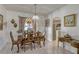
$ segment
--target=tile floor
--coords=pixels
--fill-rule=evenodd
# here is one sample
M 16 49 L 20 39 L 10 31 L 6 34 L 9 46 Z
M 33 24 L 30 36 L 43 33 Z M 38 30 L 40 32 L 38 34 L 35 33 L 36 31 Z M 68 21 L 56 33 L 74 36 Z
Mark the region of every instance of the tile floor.
M 29 46 L 26 46 L 26 51 L 24 52 L 21 48 L 19 53 L 16 52 L 17 50 L 16 46 L 14 46 L 14 50 L 12 52 L 11 49 L 11 44 L 9 43 L 7 43 L 5 47 L 2 48 L 2 50 L 0 50 L 0 54 L 73 54 L 71 52 L 67 50 L 60 47 L 58 48 L 59 47 L 55 46 L 55 42 L 54 41 L 52 42 L 46 42 L 45 48 L 43 45 L 41 48 L 37 46 L 39 45 L 36 45 L 36 49 L 31 50 Z

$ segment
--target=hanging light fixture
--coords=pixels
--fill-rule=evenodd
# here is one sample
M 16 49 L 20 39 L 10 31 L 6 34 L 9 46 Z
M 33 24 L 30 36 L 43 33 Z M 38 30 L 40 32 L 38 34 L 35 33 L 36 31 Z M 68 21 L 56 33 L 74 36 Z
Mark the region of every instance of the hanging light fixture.
M 34 4 L 35 10 L 35 14 L 32 19 L 34 20 L 38 20 L 39 18 L 37 15 L 37 10 L 36 12 L 37 6 L 37 4 Z

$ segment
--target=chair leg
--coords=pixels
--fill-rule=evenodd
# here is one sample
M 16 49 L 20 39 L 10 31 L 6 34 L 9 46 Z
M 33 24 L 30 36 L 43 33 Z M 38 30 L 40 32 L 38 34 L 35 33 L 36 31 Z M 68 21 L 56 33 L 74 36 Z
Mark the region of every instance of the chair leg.
M 45 39 L 44 37 L 43 45 L 45 46 Z
M 45 46 L 45 41 L 43 41 L 43 45 Z
M 23 46 L 23 47 L 25 53 L 25 43 Z
M 17 44 L 17 49 L 18 47 L 17 53 L 19 53 L 19 44 Z
M 23 49 L 23 44 L 20 45 L 21 49 Z
M 40 49 L 41 47 L 41 42 L 40 44 Z
M 32 49 L 32 43 L 30 45 L 31 47 L 31 51 Z
M 34 49 L 36 49 L 35 44 L 36 43 L 32 43 L 34 44 Z
M 39 42 L 39 45 L 41 49 L 41 42 Z
M 13 50 L 13 46 L 14 46 L 12 43 L 11 52 Z

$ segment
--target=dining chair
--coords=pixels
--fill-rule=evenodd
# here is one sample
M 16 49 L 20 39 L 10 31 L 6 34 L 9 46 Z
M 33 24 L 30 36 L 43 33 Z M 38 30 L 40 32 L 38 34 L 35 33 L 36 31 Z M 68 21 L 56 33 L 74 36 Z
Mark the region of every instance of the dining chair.
M 10 31 L 10 35 L 12 43 L 11 52 L 13 49 L 14 45 L 17 45 L 18 51 L 17 49 L 17 54 L 19 51 L 19 44 L 21 44 L 21 40 L 18 39 L 16 40 L 15 41 L 12 33 L 12 31 Z
M 33 35 L 35 36 L 34 39 L 34 47 L 35 49 L 35 44 L 38 44 L 41 49 L 41 44 L 40 33 L 42 32 L 37 32 Z
M 27 37 L 24 37 L 23 42 L 22 40 L 22 45 L 25 53 L 25 46 L 27 45 L 31 47 L 31 51 L 32 49 L 32 38 L 30 37 L 30 33 L 27 33 Z
M 45 42 L 46 38 L 45 37 L 45 33 L 43 33 L 40 38 L 43 43 L 44 47 L 45 46 Z

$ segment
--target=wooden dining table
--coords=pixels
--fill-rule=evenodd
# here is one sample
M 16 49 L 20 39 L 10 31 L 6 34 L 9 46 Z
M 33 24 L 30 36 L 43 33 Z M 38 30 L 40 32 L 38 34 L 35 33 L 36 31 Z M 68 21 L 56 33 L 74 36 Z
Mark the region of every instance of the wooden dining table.
M 18 46 L 18 53 L 19 51 L 20 46 L 22 48 L 23 48 L 22 45 L 24 45 L 24 42 L 25 44 L 28 38 L 26 37 L 22 37 L 22 35 L 19 35 L 18 37 L 18 41 L 20 44 Z M 30 42 L 35 43 L 35 39 L 39 38 L 39 36 L 34 36 L 30 39 L 32 40 L 29 40 Z M 35 46 L 34 47 L 35 49 Z
M 26 36 L 24 37 L 21 35 L 18 36 L 18 40 L 20 43 L 18 48 L 18 52 L 19 50 L 20 46 L 22 50 L 23 47 L 21 46 L 25 45 L 23 44 L 27 42 L 24 42 L 28 40 L 28 37 Z M 32 39 L 28 41 L 32 42 L 34 44 L 37 39 L 40 38 L 41 40 L 42 36 L 37 36 L 33 34 L 32 35 L 34 36 L 30 37 Z M 41 41 L 40 39 L 39 41 Z M 35 49 L 35 46 L 34 47 Z

